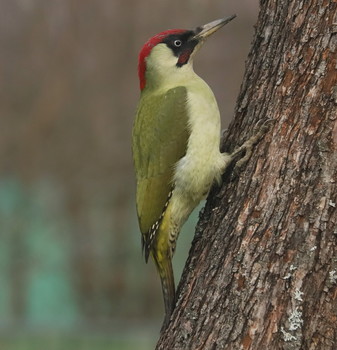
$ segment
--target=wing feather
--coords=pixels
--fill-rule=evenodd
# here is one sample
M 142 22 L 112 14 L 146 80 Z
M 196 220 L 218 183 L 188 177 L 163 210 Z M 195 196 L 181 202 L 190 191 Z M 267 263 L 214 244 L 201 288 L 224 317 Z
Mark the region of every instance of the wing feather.
M 187 92 L 185 87 L 176 87 L 161 95 L 144 95 L 138 109 L 133 131 L 133 154 L 136 172 L 137 182 L 137 211 L 140 228 L 145 242 L 148 238 L 147 235 L 151 227 L 160 217 L 173 185 L 172 182 L 175 163 L 185 155 L 189 135 L 188 128 L 187 103 L 186 104 Z

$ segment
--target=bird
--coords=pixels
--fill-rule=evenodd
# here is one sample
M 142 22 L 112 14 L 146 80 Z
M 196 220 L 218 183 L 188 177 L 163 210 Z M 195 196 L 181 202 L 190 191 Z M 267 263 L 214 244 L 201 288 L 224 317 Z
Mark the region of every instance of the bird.
M 251 139 L 231 154 L 220 152 L 221 126 L 219 108 L 213 92 L 207 83 L 194 72 L 193 61 L 196 54 L 210 36 L 237 16 L 233 15 L 226 18 L 219 19 L 198 27 L 193 30 L 175 29 L 163 31 L 149 39 L 140 50 L 138 62 L 138 72 L 140 88 L 140 97 L 132 132 L 132 149 L 136 179 L 136 205 L 139 225 L 142 237 L 142 246 L 147 263 L 150 255 L 160 276 L 165 309 L 165 316 L 163 326 L 167 327 L 175 304 L 175 285 L 172 264 L 172 260 L 180 230 L 193 210 L 209 192 L 212 185 L 221 180 L 221 175 L 237 155 L 244 149 L 248 149 L 261 135 Z

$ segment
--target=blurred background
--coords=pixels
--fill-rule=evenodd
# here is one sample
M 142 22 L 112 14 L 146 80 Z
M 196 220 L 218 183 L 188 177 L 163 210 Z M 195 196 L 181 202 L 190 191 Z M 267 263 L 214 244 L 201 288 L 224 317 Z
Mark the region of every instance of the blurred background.
M 142 0 L 0 0 L 0 346 L 0 350 L 59 349 L 65 350 L 82 349 L 154 349 L 163 317 L 163 306 L 159 279 L 151 262 L 146 265 L 141 253 L 140 235 L 135 212 L 135 187 L 131 153 L 131 130 L 139 94 L 137 72 L 137 55 L 144 42 L 158 32 L 171 28 L 190 28 L 236 13 L 238 18 L 212 37 L 195 59 L 195 69 L 211 86 L 218 100 L 225 127 L 232 117 L 257 16 L 258 0 L 210 0 Z M 198 214 L 194 213 L 182 233 L 174 262 L 177 285 L 187 256 Z

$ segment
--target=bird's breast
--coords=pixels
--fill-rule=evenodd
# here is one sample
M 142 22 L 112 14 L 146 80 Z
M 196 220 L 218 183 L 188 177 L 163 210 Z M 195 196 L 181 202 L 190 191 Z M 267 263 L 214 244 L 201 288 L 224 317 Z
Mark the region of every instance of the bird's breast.
M 176 166 L 175 177 L 175 186 L 189 196 L 194 200 L 199 201 L 206 195 L 215 179 L 219 177 L 221 173 L 223 158 L 219 150 L 220 144 L 220 115 L 217 103 L 213 93 L 207 84 L 201 80 L 194 88 L 188 89 L 187 100 L 187 105 L 190 134 L 185 156 L 179 160 Z

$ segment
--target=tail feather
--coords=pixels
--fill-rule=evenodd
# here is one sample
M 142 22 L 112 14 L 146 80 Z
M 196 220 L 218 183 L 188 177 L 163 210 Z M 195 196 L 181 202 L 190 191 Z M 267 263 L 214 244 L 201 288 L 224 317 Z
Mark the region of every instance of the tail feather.
M 166 328 L 168 324 L 175 305 L 175 285 L 172 264 L 170 257 L 163 258 L 152 254 L 155 263 L 161 280 L 162 290 L 164 300 L 165 312 L 165 316 L 163 326 L 163 328 Z

